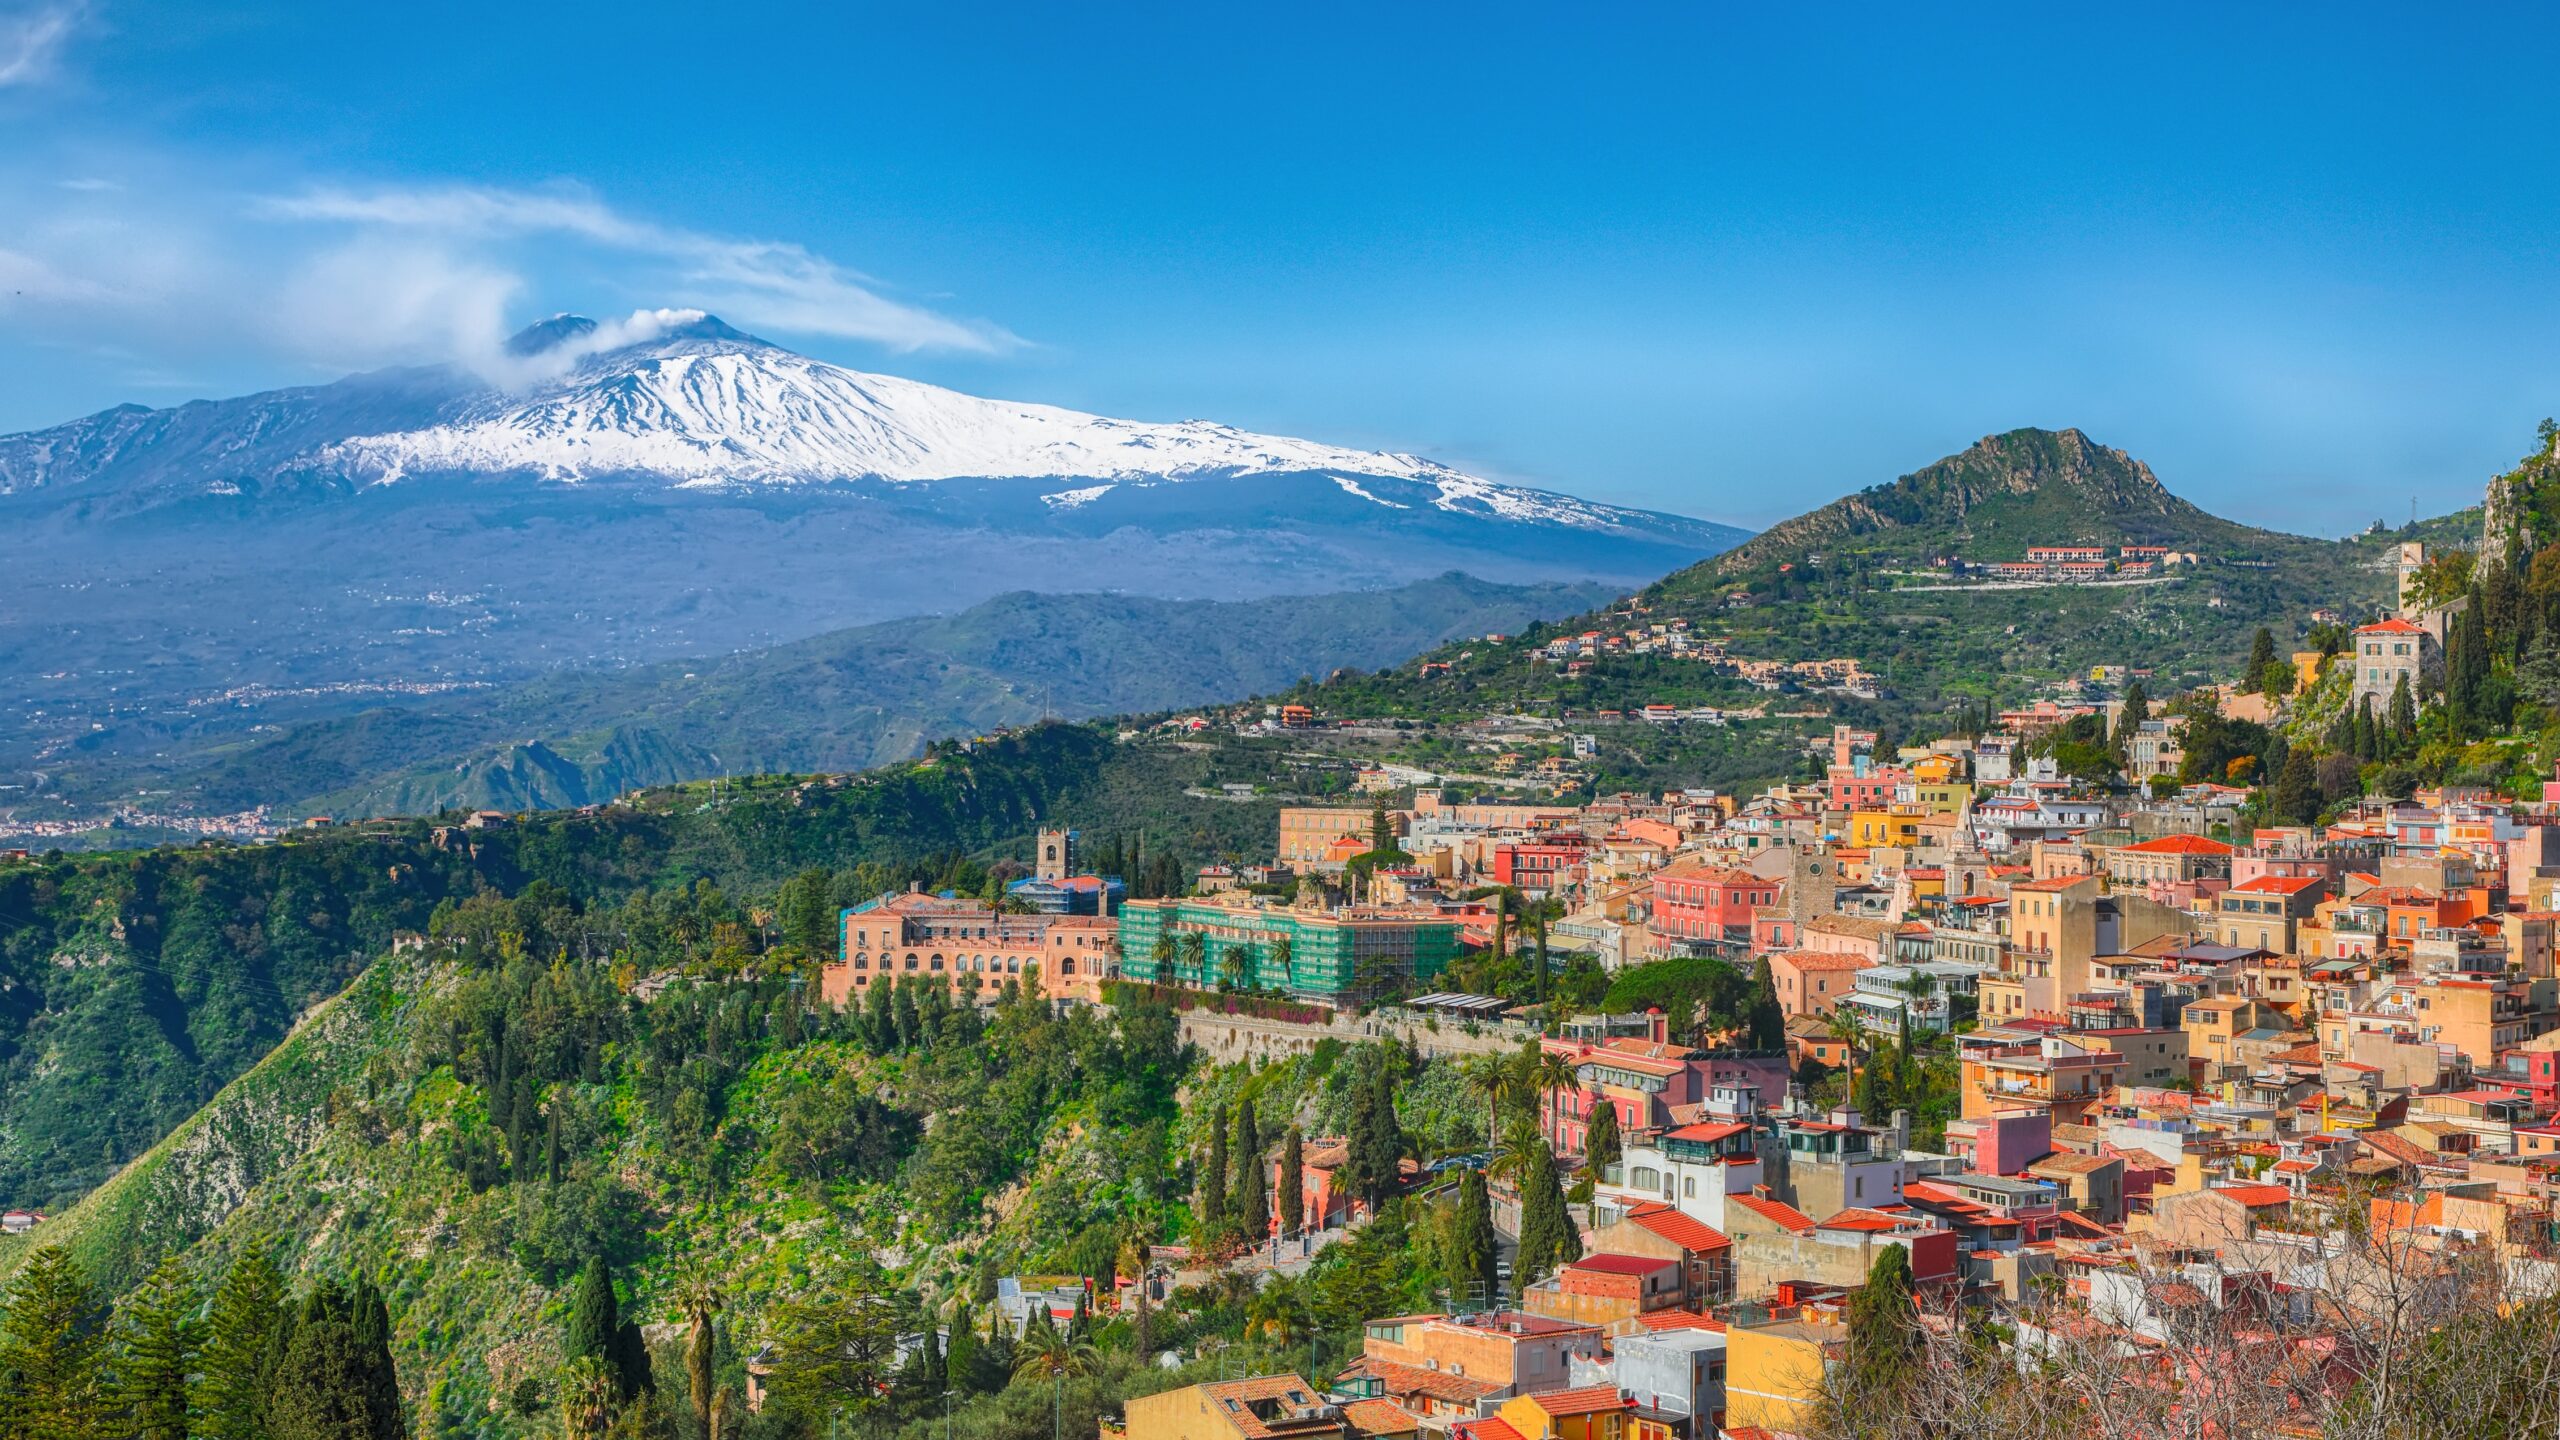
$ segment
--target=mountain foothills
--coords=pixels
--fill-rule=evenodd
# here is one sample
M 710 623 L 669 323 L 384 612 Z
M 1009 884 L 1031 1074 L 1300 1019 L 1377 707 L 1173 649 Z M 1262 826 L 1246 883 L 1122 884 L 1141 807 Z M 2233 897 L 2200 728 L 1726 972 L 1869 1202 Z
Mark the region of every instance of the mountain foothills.
M 496 797 L 597 803 L 308 826 L 275 841 L 0 859 L 0 1310 L 0 1435 L 842 1437 L 1160 1440 L 1724 1440 L 1729 1437 L 2514 1435 L 2560 1423 L 2557 893 L 2560 889 L 2560 475 L 2551 431 L 2473 514 L 2336 542 L 2257 531 L 2188 507 L 2134 459 L 2071 431 L 2016 430 L 1616 595 L 1465 580 L 1236 609 L 1004 595 L 976 611 L 709 660 L 543 677 L 297 724 L 184 768 L 212 796 L 283 782 L 366 809 Z M 800 436 L 720 449 L 630 441 L 624 413 L 714 415 L 762 352 L 706 321 L 673 317 L 646 338 L 560 321 L 520 344 L 525 377 L 331 439 L 288 406 L 233 495 L 189 495 L 104 432 L 57 439 L 107 482 L 45 523 L 182 530 L 236 501 L 282 525 L 456 481 L 435 466 L 524 465 L 550 504 L 647 455 L 682 496 L 819 490 Z M 1092 497 L 1231 494 L 1249 476 L 1107 471 L 1122 429 L 1028 409 L 983 448 L 923 446 L 968 471 L 1073 454 Z M 760 765 L 816 738 L 892 764 L 602 791 L 719 753 Z M 1422 462 L 1311 486 L 1394 519 L 1468 494 Z M 822 392 L 829 415 L 919 403 L 858 376 Z M 1352 658 L 1411 638 L 1420 654 L 1386 668 L 1284 662 L 1291 646 Z M 1137 715 L 1037 724 L 1044 686 Z M 1141 448 L 1232 457 L 1229 439 L 1177 426 Z M 597 367 L 653 377 L 621 398 L 580 388 Z M 783 690 L 828 729 L 743 702 Z
M 1461 570 L 1500 583 L 1637 583 L 1730 545 L 1743 531 L 1484 479 L 1419 456 L 1352 450 L 1201 422 L 1141 423 L 979 397 L 822 364 L 690 312 L 647 312 L 610 325 L 564 316 L 524 332 L 488 374 L 453 366 L 387 370 L 320 385 L 155 410 L 125 406 L 48 430 L 0 437 L 0 554 L 16 603 L 0 611 L 0 762 L 24 788 L 91 754 L 151 757 L 190 737 L 351 713 L 369 698 L 450 694 L 554 673 L 764 647 L 903 616 L 952 613 L 1012 591 L 1233 599 L 1381 589 Z M 1191 677 L 1205 685 L 1236 680 L 1212 663 Z
M 721 657 L 557 674 L 491 689 L 195 709 L 171 725 L 141 716 L 48 765 L 45 796 L 76 812 L 149 790 L 152 808 L 223 816 L 270 805 L 297 814 L 426 814 L 449 808 L 578 807 L 642 787 L 728 773 L 863 769 L 916 755 L 931 740 L 1056 717 L 1156 711 L 1288 686 L 1303 674 L 1392 665 L 1448 639 L 1517 629 L 1605 603 L 1612 591 L 1589 584 L 1497 585 L 1454 574 L 1389 589 L 1244 601 L 1183 602 L 1128 595 L 1001 595 L 954 615 L 885 622 Z M 296 723 L 279 714 L 320 712 Z

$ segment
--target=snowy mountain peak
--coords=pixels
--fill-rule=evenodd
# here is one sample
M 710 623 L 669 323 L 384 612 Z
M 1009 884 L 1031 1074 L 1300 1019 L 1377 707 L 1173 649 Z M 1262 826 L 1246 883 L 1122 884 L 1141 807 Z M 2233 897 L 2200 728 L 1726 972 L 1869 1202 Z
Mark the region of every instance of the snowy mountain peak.
M 527 382 L 481 396 L 427 428 L 358 436 L 328 446 L 311 459 L 364 483 L 391 483 L 422 475 L 528 473 L 558 482 L 651 475 L 688 487 L 800 485 L 864 479 L 894 482 L 1021 478 L 1062 481 L 1050 505 L 1071 508 L 1091 503 L 1117 486 L 1282 473 L 1332 474 L 1345 492 L 1389 508 L 1403 508 L 1342 477 L 1421 481 L 1431 507 L 1495 518 L 1610 530 L 1646 517 L 1558 494 L 1492 482 L 1412 454 L 1356 450 L 1246 431 L 1208 421 L 1165 423 L 1118 420 L 1040 404 L 985 399 L 906 379 L 841 368 L 768 344 L 699 311 L 656 310 L 605 323 L 566 313 L 531 326 L 508 342 L 509 354 L 530 363 Z

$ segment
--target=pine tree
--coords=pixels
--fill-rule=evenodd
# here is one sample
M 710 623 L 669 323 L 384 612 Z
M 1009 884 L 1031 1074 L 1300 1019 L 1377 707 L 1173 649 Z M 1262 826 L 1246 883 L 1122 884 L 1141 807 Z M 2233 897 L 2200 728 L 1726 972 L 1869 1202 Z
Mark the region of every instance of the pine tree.
M 1237 1227 L 1249 1244 L 1260 1244 L 1267 1237 L 1270 1227 L 1270 1207 L 1265 1175 L 1265 1157 L 1260 1140 L 1255 1104 L 1248 1099 L 1241 1108 L 1236 1127 L 1234 1206 Z
M 1514 1283 L 1524 1288 L 1548 1277 L 1558 1266 L 1581 1257 L 1580 1238 L 1568 1210 L 1551 1152 L 1541 1137 L 1534 1148 L 1544 1161 L 1523 1164 L 1513 1178 L 1521 1196 L 1520 1234 L 1513 1264 Z
M 1226 1112 L 1223 1105 L 1213 1107 L 1209 1127 L 1209 1153 L 1200 1176 L 1197 1205 L 1202 1234 L 1213 1249 L 1229 1228 L 1227 1181 L 1229 1168 Z
M 1295 1236 L 1304 1230 L 1303 1135 L 1298 1125 L 1292 1123 L 1285 1132 L 1279 1165 L 1276 1198 L 1280 1229 L 1284 1236 Z
M 101 1365 L 105 1330 L 103 1309 L 80 1268 L 61 1247 L 47 1246 L 36 1251 L 17 1275 L 0 1318 L 0 1375 L 8 1378 L 0 1390 L 0 1434 L 15 1440 L 87 1440 L 104 1432 Z
M 191 1433 L 191 1388 L 204 1335 L 195 1315 L 198 1299 L 192 1284 L 174 1257 L 166 1257 L 156 1266 L 126 1303 L 120 1318 L 116 1367 L 116 1399 L 126 1413 L 126 1430 L 138 1440 L 188 1440 Z
M 199 1385 L 200 1433 L 209 1440 L 261 1440 L 267 1433 L 266 1408 L 280 1346 L 278 1337 L 285 1328 L 284 1284 L 263 1247 L 251 1249 L 234 1261 L 215 1292 L 207 1319 Z

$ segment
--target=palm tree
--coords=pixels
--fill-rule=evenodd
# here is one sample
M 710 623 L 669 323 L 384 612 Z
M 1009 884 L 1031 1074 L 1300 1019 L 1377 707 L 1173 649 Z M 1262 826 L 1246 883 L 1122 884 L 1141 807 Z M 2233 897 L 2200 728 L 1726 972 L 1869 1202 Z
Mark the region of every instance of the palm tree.
M 563 1430 L 573 1440 L 599 1440 L 612 1424 L 619 1397 L 618 1382 L 612 1370 L 601 1360 L 588 1355 L 572 1361 L 562 1373 Z
M 1507 1181 L 1517 1190 L 1523 1189 L 1528 1178 L 1536 1174 L 1539 1166 L 1554 1167 L 1553 1153 L 1536 1124 L 1525 1118 L 1515 1118 L 1494 1151 L 1489 1171 L 1493 1177 Z
M 1506 1105 L 1516 1103 L 1527 1093 L 1525 1077 L 1514 1056 L 1497 1053 L 1477 1055 L 1464 1063 L 1467 1083 L 1484 1095 L 1488 1107 L 1487 1126 L 1487 1148 L 1489 1152 L 1498 1142 L 1500 1115 Z
M 1229 989 L 1244 989 L 1254 977 L 1256 966 L 1253 946 L 1247 943 L 1230 946 L 1221 958 L 1221 976 Z
M 1863 1019 L 1853 1006 L 1841 1003 L 1834 1006 L 1827 1018 L 1827 1037 L 1842 1045 L 1850 1061 L 1847 1095 L 1854 1096 L 1859 1067 L 1859 1058 L 1866 1049 L 1867 1033 Z
M 1196 984 L 1205 979 L 1206 963 L 1206 935 L 1198 931 L 1190 931 L 1182 934 L 1178 942 L 1179 962 L 1181 969 L 1187 971 L 1192 982 Z
M 714 1413 L 716 1386 L 714 1367 L 716 1339 L 715 1320 L 724 1307 L 724 1298 L 708 1268 L 688 1274 L 678 1285 L 677 1297 L 688 1327 L 685 1357 L 690 1403 L 706 1440 L 718 1440 L 718 1425 Z
M 1132 1333 L 1134 1351 L 1141 1360 L 1146 1358 L 1151 1348 L 1151 1321 L 1148 1290 L 1151 1249 L 1143 1226 L 1133 1224 L 1123 1237 L 1115 1257 L 1115 1271 L 1133 1276 L 1136 1280 Z
M 1292 939 L 1285 934 L 1274 938 L 1271 944 L 1270 957 L 1271 967 L 1279 976 L 1281 985 L 1286 986 L 1290 983 L 1294 949 Z
M 1540 1046 L 1530 1069 L 1530 1083 L 1542 1106 L 1548 1097 L 1558 1093 L 1578 1091 L 1581 1087 L 1577 1066 L 1565 1056 Z
M 1090 1342 L 1072 1339 L 1053 1324 L 1028 1331 L 1019 1342 L 1013 1374 L 1017 1377 L 1046 1376 L 1053 1383 L 1053 1440 L 1063 1440 L 1063 1381 L 1068 1375 L 1090 1375 L 1099 1363 L 1099 1352 Z

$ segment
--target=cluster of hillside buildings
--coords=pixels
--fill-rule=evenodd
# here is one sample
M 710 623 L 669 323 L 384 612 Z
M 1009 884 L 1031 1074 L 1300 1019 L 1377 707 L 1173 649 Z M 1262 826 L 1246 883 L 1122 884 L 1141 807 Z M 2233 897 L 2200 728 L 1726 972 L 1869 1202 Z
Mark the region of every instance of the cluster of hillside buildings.
M 2051 544 L 2029 546 L 2022 561 L 1979 561 L 1960 556 L 1938 557 L 1931 568 L 1959 575 L 1972 574 L 2004 581 L 2077 582 L 2145 577 L 2172 566 L 2197 564 L 2199 556 L 2160 545 L 2120 545 L 2111 548 L 2103 545 Z
M 1845 1303 L 1886 1246 L 1901 1246 L 1927 1295 L 2016 1314 L 2055 1297 L 2133 1357 L 2162 1342 L 2178 1305 L 2284 1318 L 2300 1344 L 2348 1346 L 2371 1283 L 2356 1258 L 2387 1240 L 2437 1266 L 2485 1253 L 2518 1283 L 2551 1287 L 2560 1216 L 2560 780 L 2534 805 L 2452 788 L 2358 806 L 2326 825 L 2230 833 L 2245 792 L 2211 784 L 2129 796 L 2074 785 L 2024 755 L 2028 738 L 2076 712 L 2048 704 L 2006 717 L 1998 734 L 1877 754 L 1873 735 L 1835 729 L 1824 779 L 1743 798 L 1700 791 L 1565 806 L 1448 804 L 1428 792 L 1386 818 L 1408 860 L 1337 888 L 1372 843 L 1373 812 L 1309 807 L 1283 812 L 1271 864 L 1206 877 L 1215 893 L 1120 908 L 1117 973 L 1176 986 L 1279 989 L 1304 1002 L 1352 1003 L 1372 984 L 1427 985 L 1451 958 L 1490 939 L 1491 916 L 1462 894 L 1492 882 L 1564 903 L 1552 936 L 1626 966 L 1701 954 L 1767 967 L 1786 1021 L 1784 1051 L 1749 1051 L 1647 1015 L 1581 1017 L 1535 1040 L 1574 1076 L 1542 1092 L 1537 1113 L 1563 1164 L 1578 1167 L 1600 1108 L 1612 1110 L 1623 1148 L 1576 1211 L 1585 1254 L 1537 1286 L 1368 1322 L 1362 1356 L 1336 1374 L 1219 1381 L 1129 1403 L 1127 1440 L 1444 1433 L 1454 1440 L 1659 1440 L 1786 1435 L 1809 1427 L 1822 1374 L 1845 1353 Z M 1800 1068 L 1935 1035 L 1954 1063 L 1957 1115 L 1923 1146 L 1909 1116 L 1811 1107 Z M 1298 1177 L 1314 1225 L 1357 1217 L 1334 1178 L 1342 1147 L 1316 1139 Z M 2143 764 L 2173 774 L 2175 737 L 2164 726 Z
M 1585 672 L 1598 660 L 1622 656 L 1654 656 L 1696 662 L 1714 673 L 1733 676 L 1768 692 L 1789 689 L 1827 690 L 1873 698 L 1878 682 L 1857 659 L 1842 657 L 1796 661 L 1747 659 L 1729 654 L 1724 638 L 1698 633 L 1686 618 L 1646 619 L 1636 616 L 1636 622 L 1618 630 L 1590 629 L 1548 640 L 1533 651 L 1534 659 L 1563 666 L 1568 676 Z

